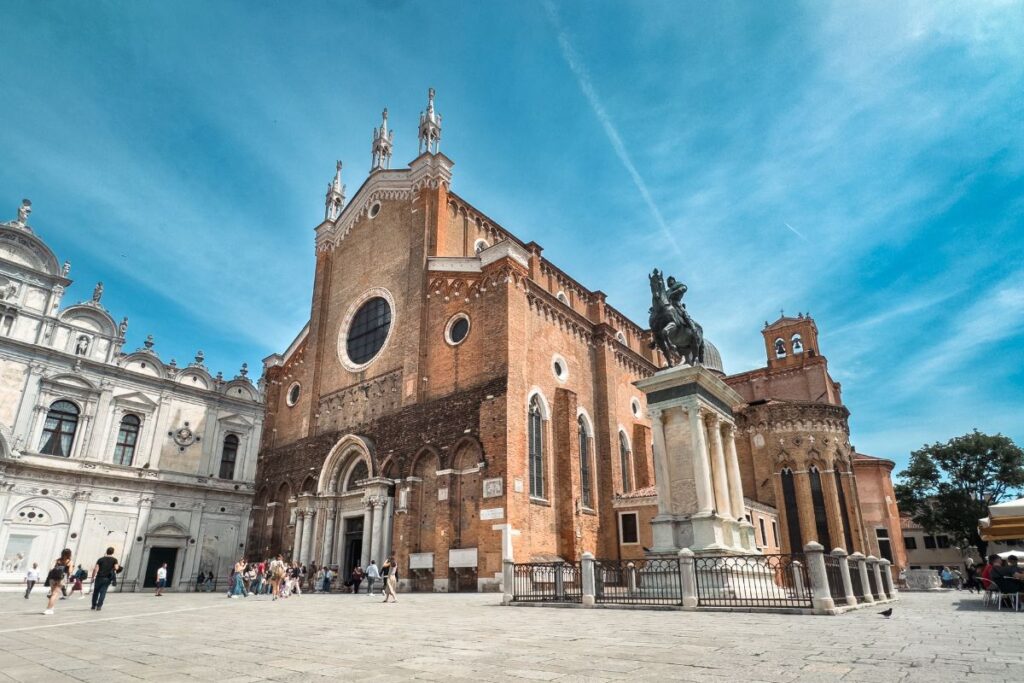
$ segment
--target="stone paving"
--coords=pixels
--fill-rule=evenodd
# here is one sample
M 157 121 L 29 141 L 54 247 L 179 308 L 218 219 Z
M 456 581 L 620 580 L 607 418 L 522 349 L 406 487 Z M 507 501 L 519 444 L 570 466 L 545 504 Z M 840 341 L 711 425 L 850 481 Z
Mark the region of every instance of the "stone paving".
M 451 681 L 548 680 L 565 682 L 615 680 L 746 681 L 1011 681 L 1024 676 L 1024 614 L 981 608 L 980 597 L 956 592 L 902 594 L 889 621 L 870 608 L 835 617 L 764 614 L 513 607 L 500 607 L 498 595 L 400 594 L 398 603 L 383 605 L 377 597 L 311 594 L 271 603 L 269 598 L 228 599 L 215 594 L 110 594 L 102 613 L 90 612 L 88 599 L 59 601 L 55 616 L 42 616 L 45 598 L 40 592 L 27 601 L 16 593 L 0 593 L 0 681 L 206 681 L 444 680 Z

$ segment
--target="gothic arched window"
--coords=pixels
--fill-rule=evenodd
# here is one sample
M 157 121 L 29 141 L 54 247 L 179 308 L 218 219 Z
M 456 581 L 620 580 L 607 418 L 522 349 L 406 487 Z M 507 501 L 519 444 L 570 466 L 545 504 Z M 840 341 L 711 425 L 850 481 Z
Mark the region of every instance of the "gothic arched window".
M 592 480 L 589 443 L 589 435 L 584 417 L 581 414 L 578 418 L 578 430 L 580 461 L 581 493 L 581 503 L 583 507 L 589 508 L 593 508 L 592 493 Z
M 782 358 L 786 356 L 786 349 L 784 340 L 781 338 L 777 338 L 774 343 L 775 354 L 777 358 Z
M 623 494 L 632 491 L 631 462 L 631 454 L 627 438 L 625 432 L 619 431 L 620 453 L 620 464 L 622 476 L 622 480 Z
M 800 334 L 794 334 L 791 339 L 791 347 L 794 354 L 798 354 L 803 352 L 802 338 Z
M 530 483 L 530 496 L 544 498 L 543 429 L 543 419 L 539 397 L 535 395 L 531 400 L 529 405 L 528 420 L 529 477 Z
M 120 465 L 127 466 L 131 466 L 133 461 L 140 429 L 141 420 L 135 415 L 131 414 L 126 414 L 121 421 L 114 453 L 114 463 Z
M 224 439 L 219 471 L 219 478 L 224 479 L 233 479 L 239 446 L 239 438 L 233 434 L 229 434 Z
M 79 409 L 74 403 L 64 400 L 60 400 L 53 403 L 49 408 L 44 425 L 40 448 L 40 453 L 64 457 L 70 457 L 72 445 L 79 419 Z
M 816 466 L 811 466 L 809 473 L 811 493 L 817 536 L 817 542 L 821 544 L 828 552 L 832 547 L 828 524 L 826 507 L 822 487 L 821 476 L 820 472 Z
M 849 512 L 847 508 L 845 492 L 843 488 L 842 473 L 837 465 L 834 469 L 834 473 L 837 490 L 837 496 L 844 528 L 844 539 L 846 543 L 846 549 L 848 553 L 856 552 L 853 542 Z
M 795 489 L 794 475 L 791 469 L 786 468 L 781 471 L 781 479 L 784 503 L 784 507 L 786 514 L 786 523 L 789 539 L 790 553 L 799 553 L 803 551 L 803 541 L 801 531 L 798 506 Z

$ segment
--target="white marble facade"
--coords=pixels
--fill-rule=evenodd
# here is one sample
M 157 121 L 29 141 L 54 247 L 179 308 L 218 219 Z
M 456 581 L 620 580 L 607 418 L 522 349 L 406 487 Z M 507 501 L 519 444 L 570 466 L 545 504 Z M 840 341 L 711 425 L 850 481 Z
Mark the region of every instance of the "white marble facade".
M 0 224 L 0 584 L 20 581 L 33 561 L 47 569 L 63 548 L 71 548 L 74 562 L 88 568 L 112 545 L 127 570 L 121 580 L 143 586 L 155 562 L 168 561 L 173 567 L 172 586 L 184 586 L 202 571 L 224 576 L 245 542 L 251 507 L 258 446 L 263 418 L 261 394 L 248 378 L 245 366 L 232 380 L 210 374 L 200 353 L 186 367 L 161 361 L 150 338 L 135 352 L 123 352 L 128 318 L 117 322 L 102 304 L 103 285 L 97 284 L 90 301 L 62 306 L 71 264 L 62 264 L 27 223 L 31 206 L 26 200 L 13 221 Z

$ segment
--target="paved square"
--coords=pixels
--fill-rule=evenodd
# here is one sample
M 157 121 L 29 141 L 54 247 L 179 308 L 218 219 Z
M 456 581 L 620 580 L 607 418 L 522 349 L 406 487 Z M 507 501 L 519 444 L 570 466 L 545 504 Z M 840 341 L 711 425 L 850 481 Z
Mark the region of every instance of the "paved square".
M 384 605 L 375 596 L 307 595 L 273 603 L 267 598 L 230 599 L 214 594 L 182 595 L 110 594 L 102 614 L 89 611 L 89 600 L 61 600 L 55 616 L 41 616 L 44 600 L 41 591 L 27 601 L 16 593 L 0 593 L 0 681 L 114 681 L 148 679 L 164 681 L 245 681 L 408 680 L 481 681 L 511 680 L 856 681 L 1019 681 L 1023 659 L 1024 614 L 981 609 L 979 596 L 953 592 L 902 595 L 889 621 L 870 608 L 838 617 L 499 607 L 497 595 L 401 594 L 397 604 Z

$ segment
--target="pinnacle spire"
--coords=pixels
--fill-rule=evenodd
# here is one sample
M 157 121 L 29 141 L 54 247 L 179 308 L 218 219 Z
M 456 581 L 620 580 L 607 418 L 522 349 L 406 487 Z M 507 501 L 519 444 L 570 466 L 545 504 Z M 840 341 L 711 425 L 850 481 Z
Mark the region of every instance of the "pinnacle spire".
M 336 173 L 333 181 L 329 184 L 326 196 L 325 207 L 325 221 L 331 221 L 336 220 L 340 214 L 345 201 L 345 186 L 342 182 L 341 177 L 343 163 L 340 160 L 336 162 Z
M 372 157 L 371 172 L 376 170 L 389 168 L 392 154 L 394 132 L 388 130 L 388 109 L 385 107 L 382 113 L 382 121 L 379 128 L 374 128 L 372 147 Z
M 435 90 L 431 87 L 428 91 L 428 102 L 426 111 L 421 112 L 419 126 L 419 152 L 438 153 L 441 136 L 441 115 L 436 113 L 434 104 Z

